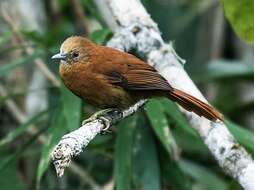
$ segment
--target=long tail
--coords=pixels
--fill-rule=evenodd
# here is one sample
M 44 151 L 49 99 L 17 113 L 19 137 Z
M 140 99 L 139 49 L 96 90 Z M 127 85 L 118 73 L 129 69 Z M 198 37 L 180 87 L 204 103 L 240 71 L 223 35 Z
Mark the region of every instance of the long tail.
M 220 120 L 223 121 L 223 117 L 221 113 L 220 113 L 215 109 L 209 105 L 190 95 L 182 91 L 177 89 L 173 89 L 170 93 L 168 97 L 172 100 L 176 102 L 180 105 L 185 109 L 193 112 L 200 116 L 203 116 L 208 119 L 212 121 Z

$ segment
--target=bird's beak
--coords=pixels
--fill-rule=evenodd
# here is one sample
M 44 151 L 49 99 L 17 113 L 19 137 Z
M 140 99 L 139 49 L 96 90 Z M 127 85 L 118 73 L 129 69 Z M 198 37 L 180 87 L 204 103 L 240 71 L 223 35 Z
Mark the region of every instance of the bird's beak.
M 54 55 L 50 58 L 53 59 L 66 61 L 67 55 L 62 53 L 59 53 Z

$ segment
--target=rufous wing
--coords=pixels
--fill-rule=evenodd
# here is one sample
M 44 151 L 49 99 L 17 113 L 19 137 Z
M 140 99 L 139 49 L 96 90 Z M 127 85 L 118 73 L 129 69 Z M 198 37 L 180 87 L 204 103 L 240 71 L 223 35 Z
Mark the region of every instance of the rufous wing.
M 127 90 L 153 90 L 170 91 L 172 88 L 168 82 L 152 67 L 136 58 L 135 58 L 132 63 L 129 59 L 127 63 L 118 63 L 119 66 L 114 69 L 105 73 L 110 83 L 116 85 L 120 86 Z

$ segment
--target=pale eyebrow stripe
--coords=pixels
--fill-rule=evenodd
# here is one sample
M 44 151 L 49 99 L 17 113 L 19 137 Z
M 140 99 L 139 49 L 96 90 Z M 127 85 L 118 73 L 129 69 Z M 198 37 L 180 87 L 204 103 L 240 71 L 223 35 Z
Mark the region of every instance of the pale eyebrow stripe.
M 63 43 L 60 48 L 60 54 L 63 53 Z

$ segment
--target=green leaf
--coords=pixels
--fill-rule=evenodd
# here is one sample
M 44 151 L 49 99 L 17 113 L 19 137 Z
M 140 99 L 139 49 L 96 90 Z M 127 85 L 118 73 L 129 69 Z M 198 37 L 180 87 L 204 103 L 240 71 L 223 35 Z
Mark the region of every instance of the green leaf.
M 226 126 L 227 126 L 229 130 L 241 145 L 243 145 L 253 156 L 254 154 L 254 133 L 242 127 L 241 127 L 234 123 L 228 120 L 225 120 Z
M 63 107 L 63 113 L 67 123 L 66 123 L 69 130 L 72 130 L 78 128 L 80 124 L 81 110 L 81 99 L 79 98 L 75 95 L 63 85 L 61 85 L 61 91 L 62 99 L 61 99 Z
M 46 144 L 44 144 L 43 148 L 42 153 L 37 171 L 37 177 L 36 179 L 37 189 L 39 188 L 40 182 L 43 175 L 49 166 L 51 153 L 54 147 L 60 139 L 67 131 L 66 125 L 66 121 L 61 107 L 59 107 L 55 112 L 53 116 L 52 121 L 50 125 L 50 127 L 48 131 L 49 135 L 48 135 Z
M 175 152 L 176 145 L 173 137 L 170 130 L 167 122 L 167 118 L 164 111 L 162 104 L 157 100 L 153 100 L 155 99 L 151 100 L 146 104 L 146 111 L 147 115 L 152 127 L 159 139 L 170 155 L 174 154 Z
M 37 132 L 37 133 L 27 140 L 26 141 L 26 142 L 22 144 L 22 145 L 17 148 L 17 150 L 11 154 L 2 161 L 0 163 L 0 171 L 3 170 L 12 163 L 16 160 L 24 153 L 27 148 L 35 142 L 40 134 L 44 132 L 47 128 L 42 128 L 42 129 Z
M 0 171 L 0 179 L 1 189 L 6 190 L 4 189 L 13 190 L 24 190 L 26 189 L 17 171 L 19 170 L 18 165 L 15 163 L 13 163 L 11 164 L 3 170 Z M 1 156 L 0 162 L 4 161 L 2 160 L 5 155 L 1 154 L 0 158 Z
M 11 39 L 12 35 L 12 32 L 10 31 L 8 31 L 6 32 L 2 34 L 1 33 L 0 40 L 0 45 L 1 45 L 7 42 Z
M 9 133 L 2 139 L 1 139 L 0 143 L 0 147 L 4 146 L 9 143 L 13 141 L 18 137 L 24 133 L 25 133 L 28 128 L 39 121 L 43 116 L 49 112 L 47 111 L 43 111 L 39 113 L 29 119 L 24 123 L 17 127 L 17 128 L 13 130 Z
M 174 136 L 176 140 L 177 144 L 181 149 L 183 154 L 193 155 L 197 155 L 198 158 L 203 160 L 211 158 L 211 154 L 209 150 L 200 137 L 196 137 L 187 133 L 181 128 L 177 126 L 176 127 L 172 129 L 172 133 Z
M 163 108 L 165 112 L 170 118 L 171 119 L 180 127 L 186 132 L 190 135 L 195 136 L 193 137 L 198 137 L 197 133 L 192 128 L 189 123 L 184 116 L 180 111 L 176 104 L 174 102 L 170 101 L 167 99 L 161 99 L 161 105 L 163 105 Z
M 97 30 L 90 34 L 90 39 L 97 44 L 103 44 L 110 38 L 112 33 L 111 32 L 109 29 L 99 29 L 101 30 Z
M 171 160 L 165 159 L 166 155 L 162 155 L 162 175 L 165 180 L 165 185 L 171 187 L 171 189 L 182 190 L 190 190 L 191 184 L 189 179 L 187 175 L 183 172 L 179 166 L 178 162 Z
M 9 73 L 18 67 L 31 62 L 35 59 L 41 56 L 42 54 L 42 52 L 38 51 L 36 52 L 32 53 L 34 54 L 24 56 L 16 59 L 8 63 L 6 63 L 0 66 L 0 76 L 8 75 Z
M 236 32 L 240 37 L 241 38 L 252 44 L 254 44 L 254 24 L 253 20 L 254 16 L 254 1 L 252 0 L 222 0 L 222 2 L 225 14 L 230 23 Z
M 212 190 L 216 189 L 221 190 L 228 190 L 229 188 L 226 182 L 224 181 L 218 176 L 212 172 L 212 171 L 205 167 L 200 166 L 189 161 L 183 161 L 183 160 L 179 162 L 180 167 L 183 171 L 194 179 L 200 184 L 201 184 L 203 188 L 202 189 Z
M 239 78 L 248 78 L 253 79 L 254 77 L 254 68 L 253 64 L 241 62 L 242 61 L 233 61 L 221 60 L 217 60 L 211 62 L 207 64 L 197 65 L 199 66 L 192 65 L 188 67 L 187 65 L 186 69 L 190 74 L 192 78 L 193 79 L 198 82 L 202 82 L 216 80 L 220 80 L 229 78 L 232 79 L 236 78 L 235 79 L 239 80 Z
M 116 184 L 116 190 L 132 190 L 132 162 L 133 140 L 133 135 L 135 127 L 137 123 L 137 114 L 134 115 L 125 119 L 118 127 L 118 131 L 115 148 L 115 152 L 114 159 L 115 157 L 114 168 L 114 176 Z
M 19 31 L 25 38 L 33 42 L 34 43 L 36 43 L 38 45 L 46 45 L 47 41 L 47 37 L 51 34 L 46 35 L 38 32 L 36 31 L 31 31 L 21 30 L 23 31 Z
M 200 154 L 205 155 L 209 152 L 207 148 L 204 144 L 199 136 L 190 125 L 175 103 L 167 99 L 163 99 L 161 100 L 160 100 L 162 105 L 163 105 L 164 110 L 169 117 L 171 123 L 176 125 L 176 127 L 171 130 L 175 138 L 177 143 L 184 151 L 184 152 L 191 153 L 196 153 Z
M 159 161 L 158 159 L 154 137 L 152 132 L 148 125 L 145 122 L 144 117 L 139 117 L 138 122 L 138 124 L 134 133 L 133 156 L 133 173 L 134 183 L 137 188 L 134 189 L 153 190 L 160 190 L 160 176 Z

